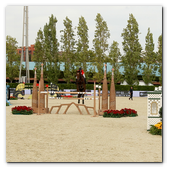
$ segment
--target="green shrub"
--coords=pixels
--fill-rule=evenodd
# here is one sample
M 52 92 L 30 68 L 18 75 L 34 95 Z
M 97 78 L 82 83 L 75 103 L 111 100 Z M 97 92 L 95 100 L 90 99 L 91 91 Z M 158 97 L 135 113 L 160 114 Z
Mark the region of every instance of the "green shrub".
M 153 86 L 134 86 L 134 90 L 141 91 L 154 91 L 155 89 L 155 87 Z
M 153 135 L 162 135 L 162 129 L 159 129 L 157 128 L 153 125 L 152 124 L 149 132 L 150 133 Z
M 111 117 L 111 114 L 107 114 L 107 112 L 104 112 L 103 117 Z
M 6 102 L 6 106 L 9 106 L 9 103 Z
M 8 84 L 10 87 L 11 88 L 16 88 L 19 83 L 8 83 Z
M 136 91 L 154 91 L 155 87 L 156 86 L 133 86 L 133 90 Z M 115 90 L 118 91 L 129 91 L 131 86 L 132 85 L 115 85 Z M 110 90 L 110 84 L 108 84 L 108 90 Z
M 58 86 L 60 90 L 67 89 L 77 89 L 76 84 L 57 84 L 57 86 Z M 49 87 L 50 89 L 50 86 Z
M 86 84 L 86 89 L 93 90 L 94 90 L 94 84 Z
M 28 89 L 32 89 L 33 87 L 33 83 L 25 83 L 25 88 Z

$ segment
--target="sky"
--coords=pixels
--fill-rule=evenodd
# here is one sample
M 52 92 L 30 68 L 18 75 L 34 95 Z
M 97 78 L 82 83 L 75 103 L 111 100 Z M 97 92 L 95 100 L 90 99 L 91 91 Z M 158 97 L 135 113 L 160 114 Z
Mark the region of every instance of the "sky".
M 79 22 L 79 17 L 83 16 L 87 22 L 89 39 L 89 48 L 92 49 L 93 45 L 94 34 L 96 29 L 96 22 L 95 20 L 97 13 L 100 13 L 107 25 L 110 32 L 110 38 L 108 39 L 109 47 L 110 47 L 114 40 L 118 42 L 121 53 L 123 53 L 122 43 L 123 41 L 123 37 L 121 37 L 121 33 L 123 33 L 123 29 L 127 26 L 129 18 L 129 14 L 133 14 L 139 26 L 139 41 L 142 46 L 143 50 L 145 49 L 145 38 L 150 27 L 150 32 L 153 34 L 153 39 L 155 46 L 154 52 L 158 50 L 158 38 L 162 33 L 162 5 L 100 5 L 48 5 L 28 5 L 28 15 L 29 19 L 28 34 L 28 45 L 34 44 L 38 32 L 40 28 L 43 30 L 44 25 L 49 22 L 49 18 L 52 14 L 56 17 L 58 21 L 56 26 L 57 34 L 57 38 L 59 42 L 61 38 L 60 30 L 64 29 L 63 21 L 67 16 L 72 22 L 73 28 L 77 27 Z M 9 35 L 16 39 L 18 43 L 18 46 L 22 46 L 23 24 L 23 5 L 10 5 L 5 7 L 5 36 Z M 77 29 L 73 29 L 76 36 L 77 34 Z M 77 39 L 77 36 L 74 37 Z

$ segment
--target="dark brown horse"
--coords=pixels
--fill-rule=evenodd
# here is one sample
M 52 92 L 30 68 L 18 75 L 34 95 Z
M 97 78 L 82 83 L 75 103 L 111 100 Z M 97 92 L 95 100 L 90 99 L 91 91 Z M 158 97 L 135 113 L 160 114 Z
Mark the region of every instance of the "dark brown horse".
M 85 92 L 86 88 L 86 86 L 85 79 L 81 73 L 81 72 L 80 68 L 76 73 L 76 80 L 77 88 L 77 92 Z M 85 94 L 78 94 L 78 98 L 82 98 L 80 97 L 84 98 L 84 95 Z M 84 104 L 84 99 L 82 100 L 82 104 Z M 78 103 L 80 103 L 80 99 L 78 99 Z

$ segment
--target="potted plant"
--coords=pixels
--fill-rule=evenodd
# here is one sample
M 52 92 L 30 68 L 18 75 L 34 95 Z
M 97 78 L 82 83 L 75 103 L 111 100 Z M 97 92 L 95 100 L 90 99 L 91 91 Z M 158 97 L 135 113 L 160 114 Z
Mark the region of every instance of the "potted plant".
M 18 100 L 18 98 L 13 96 L 12 97 L 11 95 L 9 100 Z
M 154 125 L 151 125 L 150 132 L 148 133 L 151 133 L 153 135 L 162 135 L 162 122 L 160 122 Z
M 23 106 L 16 106 L 12 108 L 12 114 L 17 115 L 28 115 L 33 114 L 33 109 L 31 107 Z

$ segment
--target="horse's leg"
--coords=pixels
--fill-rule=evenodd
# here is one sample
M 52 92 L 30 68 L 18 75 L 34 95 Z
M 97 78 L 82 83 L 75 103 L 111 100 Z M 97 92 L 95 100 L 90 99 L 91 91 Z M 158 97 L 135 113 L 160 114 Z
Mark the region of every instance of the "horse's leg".
M 80 99 L 78 99 L 78 105 L 80 103 Z M 78 98 L 80 98 L 80 94 L 78 94 Z
M 86 79 L 87 78 L 83 77 L 84 78 L 83 85 L 83 92 L 87 91 L 86 90 Z M 83 98 L 84 98 L 84 94 L 83 93 Z M 83 100 L 83 105 L 84 103 L 84 99 Z
M 82 103 L 83 104 L 84 104 L 84 100 L 83 98 Z M 83 93 L 82 96 L 84 98 L 84 95 Z
M 77 92 L 79 92 L 78 81 L 76 78 L 77 90 Z M 78 99 L 78 103 L 79 104 L 80 103 L 80 99 Z M 80 94 L 78 94 L 78 98 L 80 97 Z

